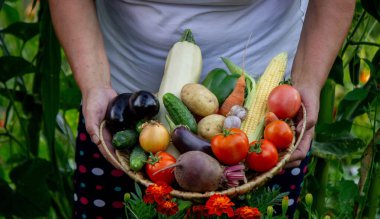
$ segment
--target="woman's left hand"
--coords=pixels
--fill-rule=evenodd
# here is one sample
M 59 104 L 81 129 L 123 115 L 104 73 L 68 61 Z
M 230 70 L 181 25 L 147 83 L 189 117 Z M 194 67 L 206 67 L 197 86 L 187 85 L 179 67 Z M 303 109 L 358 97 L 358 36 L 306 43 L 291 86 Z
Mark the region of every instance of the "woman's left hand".
M 293 85 L 300 93 L 302 101 L 305 107 L 306 113 L 306 126 L 300 143 L 291 156 L 288 162 L 285 166 L 285 168 L 291 168 L 299 166 L 301 162 L 306 156 L 311 146 L 311 142 L 313 138 L 314 134 L 315 125 L 317 121 L 318 117 L 319 107 L 319 103 L 320 89 L 316 88 L 314 89 L 309 87 L 304 89 L 302 86 Z M 298 136 L 303 128 L 303 114 L 304 113 L 300 112 L 296 119 L 297 124 L 296 130 Z

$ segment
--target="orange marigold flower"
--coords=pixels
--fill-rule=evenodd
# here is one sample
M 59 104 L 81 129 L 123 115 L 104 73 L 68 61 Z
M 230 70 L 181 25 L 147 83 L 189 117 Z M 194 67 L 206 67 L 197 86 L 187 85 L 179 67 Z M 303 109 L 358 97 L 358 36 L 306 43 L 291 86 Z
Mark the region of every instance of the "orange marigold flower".
M 171 197 L 169 194 L 173 189 L 169 186 L 166 184 L 162 182 L 158 182 L 157 184 L 153 184 L 149 186 L 148 187 L 143 198 L 143 201 L 148 204 L 153 204 L 154 202 L 159 203 L 160 203 L 169 199 L 171 199 Z
M 225 213 L 230 217 L 234 216 L 234 212 L 232 208 L 235 204 L 230 200 L 230 198 L 224 195 L 216 194 L 215 194 L 211 196 L 206 203 L 206 209 L 208 210 L 208 214 L 211 215 L 215 215 L 220 216 L 224 213 Z
M 257 208 L 246 206 L 238 208 L 235 211 L 235 215 L 236 219 L 260 219 L 261 214 L 258 208 Z
M 205 205 L 195 205 L 190 208 L 189 208 L 187 213 L 187 217 L 192 216 L 189 218 L 205 218 L 209 218 L 208 210 L 206 209 Z
M 159 213 L 166 215 L 173 215 L 177 213 L 178 211 L 178 206 L 176 202 L 170 201 L 165 201 L 157 205 L 157 208 L 156 208 Z
M 144 195 L 143 198 L 144 203 L 149 204 L 154 204 L 155 202 L 153 195 Z

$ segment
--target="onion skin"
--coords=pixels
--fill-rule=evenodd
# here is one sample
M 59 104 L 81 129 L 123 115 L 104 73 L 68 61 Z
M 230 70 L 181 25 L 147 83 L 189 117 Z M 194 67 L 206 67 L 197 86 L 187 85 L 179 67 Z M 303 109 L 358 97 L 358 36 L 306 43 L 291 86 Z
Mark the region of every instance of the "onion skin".
M 170 135 L 165 126 L 164 126 L 159 122 L 152 120 L 144 124 L 141 132 L 139 136 L 139 142 L 141 147 L 147 152 L 155 153 L 159 151 L 164 151 L 168 148 L 170 141 Z

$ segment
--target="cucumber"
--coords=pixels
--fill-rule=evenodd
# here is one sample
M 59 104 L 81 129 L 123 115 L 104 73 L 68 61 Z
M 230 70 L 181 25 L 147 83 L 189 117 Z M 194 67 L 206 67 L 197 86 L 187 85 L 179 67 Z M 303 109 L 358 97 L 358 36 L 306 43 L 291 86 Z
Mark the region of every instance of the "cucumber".
M 176 126 L 177 125 L 184 125 L 188 127 L 193 133 L 197 133 L 197 123 L 194 117 L 189 110 L 184 104 L 178 97 L 171 93 L 165 93 L 163 97 L 163 102 L 166 109 L 170 117 Z
M 138 134 L 135 130 L 131 129 L 125 129 L 127 130 L 120 131 L 116 133 L 113 135 L 112 144 L 115 148 L 119 150 L 129 148 L 136 144 L 138 140 L 139 135 Z
M 146 153 L 145 152 L 140 146 L 135 146 L 137 147 L 134 147 L 130 155 L 130 167 L 134 172 L 140 171 L 146 162 L 148 158 Z
M 136 124 L 135 131 L 136 129 L 137 133 L 141 133 L 144 123 L 145 123 L 149 120 L 143 119 L 141 120 L 139 120 Z

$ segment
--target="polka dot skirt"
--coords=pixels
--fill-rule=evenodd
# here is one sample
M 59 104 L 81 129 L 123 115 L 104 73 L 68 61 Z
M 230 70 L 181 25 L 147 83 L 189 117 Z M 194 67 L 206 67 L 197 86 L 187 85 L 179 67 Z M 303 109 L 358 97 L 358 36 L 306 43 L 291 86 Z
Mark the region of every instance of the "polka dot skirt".
M 74 213 L 73 218 L 77 219 L 91 219 L 89 218 L 103 219 L 124 218 L 125 214 L 123 200 L 124 193 L 133 191 L 134 186 L 133 181 L 120 170 L 116 169 L 106 161 L 99 151 L 97 146 L 91 142 L 90 138 L 85 129 L 84 119 L 81 112 L 78 127 L 78 135 L 76 141 L 76 168 L 74 176 L 74 192 L 73 196 L 74 204 Z
M 289 199 L 288 203 L 289 207 L 287 213 L 288 218 L 293 218 L 294 214 L 296 210 L 301 190 L 303 180 L 304 176 L 307 172 L 307 166 L 310 155 L 310 151 L 306 157 L 301 163 L 299 167 L 292 168 L 288 169 L 283 169 L 278 175 L 274 176 L 272 180 L 269 182 L 269 186 L 273 188 L 274 187 L 279 187 L 281 192 L 289 192 Z M 281 214 L 281 206 L 276 206 L 275 209 L 277 214 Z

